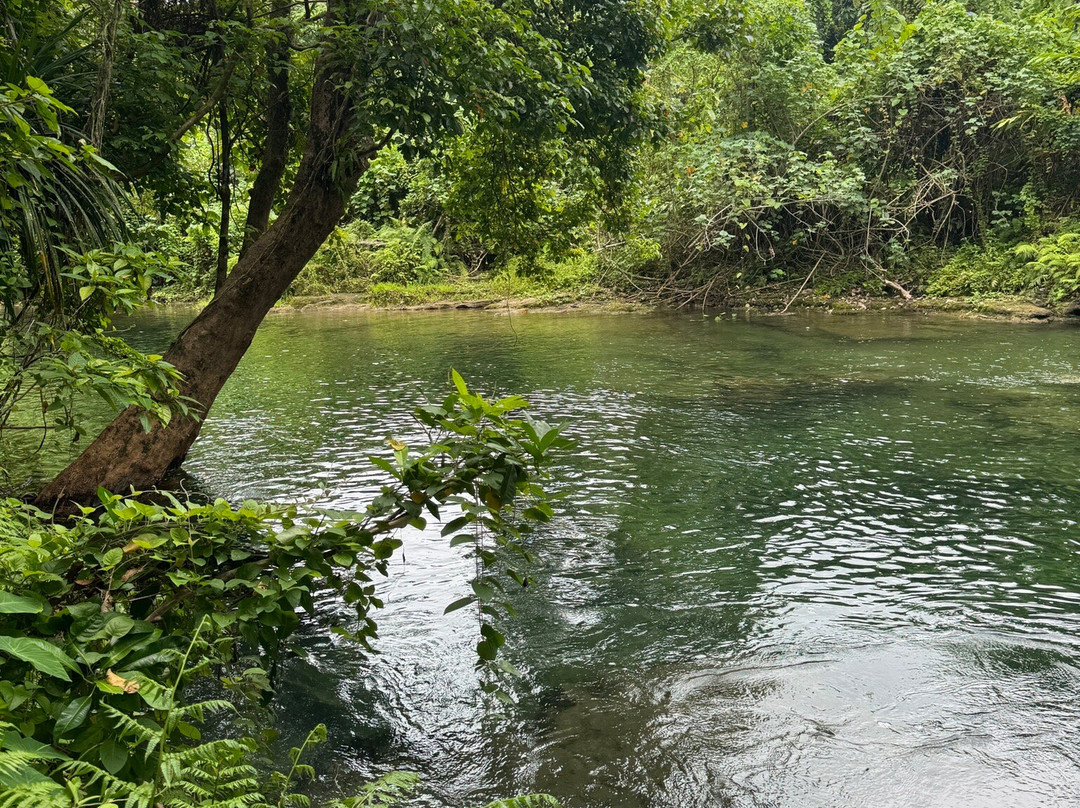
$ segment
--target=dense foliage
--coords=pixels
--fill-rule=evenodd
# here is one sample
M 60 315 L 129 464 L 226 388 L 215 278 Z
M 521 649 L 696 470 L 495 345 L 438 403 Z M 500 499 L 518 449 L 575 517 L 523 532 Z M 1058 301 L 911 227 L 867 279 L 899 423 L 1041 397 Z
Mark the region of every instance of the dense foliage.
M 6 450 L 0 458 L 0 485 L 15 486 L 22 481 L 6 479 L 8 466 L 18 462 L 24 451 L 34 452 L 50 427 L 63 426 L 78 436 L 81 428 L 74 412 L 76 399 L 92 392 L 118 410 L 133 404 L 143 408 L 145 418 L 167 423 L 175 412 L 187 412 L 189 403 L 177 394 L 175 370 L 159 357 L 140 354 L 107 331 L 114 312 L 129 313 L 144 304 L 154 280 L 167 278 L 176 261 L 117 240 L 123 233 L 117 188 L 108 165 L 90 147 L 69 145 L 63 137 L 61 118 L 71 112 L 40 79 L 28 75 L 23 86 L 10 85 L 0 93 L 0 258 L 0 434 Z
M 553 142 L 546 146 L 550 175 L 527 182 L 490 174 L 514 169 L 521 153 L 491 154 L 493 143 L 468 130 L 427 157 L 388 155 L 377 160 L 378 189 L 363 186 L 354 213 L 364 226 L 426 229 L 440 246 L 440 260 L 415 262 L 429 269 L 409 281 L 424 284 L 432 271 L 448 276 L 502 272 L 509 264 L 539 272 L 577 248 L 595 256 L 594 279 L 611 289 L 656 294 L 678 302 L 735 300 L 769 284 L 790 294 L 805 280 L 831 294 L 860 289 L 873 293 L 966 295 L 1014 292 L 1054 303 L 1077 294 L 1072 276 L 1032 265 L 1033 252 L 1077 232 L 1078 136 L 1077 12 L 1071 4 L 938 1 L 910 4 L 751 0 L 745 2 L 672 4 L 665 20 L 667 48 L 649 64 L 639 115 L 653 137 L 633 150 L 632 179 L 616 201 L 591 194 L 589 176 Z M 320 261 L 348 277 L 347 291 L 362 291 L 381 280 L 378 269 L 349 274 L 348 267 L 376 267 L 398 249 L 386 237 L 361 240 L 363 256 L 338 263 L 329 251 Z M 300 293 L 326 292 L 332 284 L 298 284 Z
M 659 253 L 641 272 L 682 299 L 708 297 L 715 302 L 769 282 L 797 285 L 807 275 L 823 289 L 918 290 L 963 295 L 990 290 L 959 281 L 972 257 L 988 251 L 1013 256 L 1016 244 L 1075 229 L 1078 118 L 1075 114 L 1077 30 L 1076 10 L 1064 4 L 959 3 L 938 0 L 901 7 L 869 1 L 852 14 L 834 5 L 831 13 L 803 0 L 754 0 L 748 3 L 720 4 L 693 18 L 649 75 L 670 128 L 659 146 L 642 152 L 634 237 L 654 242 Z M 1022 270 L 1024 254 L 1000 262 L 991 284 L 999 291 L 1026 292 L 1058 299 L 1076 292 L 1059 274 Z
M 594 256 L 591 282 L 620 291 L 642 290 L 682 301 L 731 299 L 763 285 L 796 286 L 807 276 L 820 290 L 963 295 L 1011 292 L 1057 301 L 1076 294 L 1059 272 L 1034 271 L 1024 245 L 1074 234 L 1077 179 L 1077 14 L 1069 3 L 742 0 L 722 3 L 658 2 L 627 16 L 624 3 L 510 4 L 493 15 L 480 6 L 398 3 L 364 6 L 377 24 L 350 28 L 340 46 L 369 67 L 352 89 L 362 106 L 357 135 L 377 148 L 338 232 L 293 289 L 296 294 L 375 291 L 384 284 L 421 285 L 507 272 L 541 273 L 577 251 Z M 127 218 L 142 247 L 183 258 L 165 287 L 169 295 L 198 296 L 213 289 L 217 267 L 233 262 L 246 240 L 245 206 L 263 163 L 283 69 L 288 93 L 285 178 L 295 169 L 320 22 L 316 13 L 270 3 L 140 5 L 139 14 L 121 13 L 103 152 L 139 183 L 139 199 Z M 91 100 L 69 78 L 95 66 L 94 27 L 76 3 L 60 9 L 22 0 L 14 29 L 51 31 L 29 46 L 48 50 L 49 79 L 72 91 L 65 101 L 87 110 Z M 475 94 L 437 65 L 468 60 Z M 508 62 L 528 67 L 527 81 L 500 74 Z M 492 46 L 463 55 L 478 37 Z M 579 20 L 569 36 L 557 20 Z M 553 36 L 559 36 L 558 58 L 549 58 Z
M 303 804 L 297 777 L 313 775 L 298 749 L 291 754 L 292 772 L 267 771 L 259 766 L 267 738 L 256 720 L 261 698 L 275 687 L 275 668 L 300 624 L 300 612 L 316 614 L 316 603 L 334 595 L 351 606 L 352 620 L 332 630 L 371 651 L 378 634 L 373 612 L 382 606 L 376 582 L 403 541 L 394 534 L 404 527 L 423 528 L 429 519 L 447 519 L 442 531 L 452 546 L 465 546 L 478 565 L 470 596 L 448 605 L 447 612 L 471 606 L 478 614 L 477 664 L 488 692 L 507 700 L 501 682 L 516 671 L 498 655 L 505 640 L 497 625 L 512 609 L 507 589 L 528 584 L 528 532 L 553 516 L 542 482 L 542 464 L 567 442 L 553 426 L 514 414 L 527 404 L 515 396 L 491 403 L 469 392 L 455 372 L 456 391 L 439 403 L 419 408 L 414 415 L 431 437 L 430 445 L 413 448 L 391 438 L 392 456 L 372 459 L 391 481 L 361 514 L 268 505 L 182 502 L 166 492 L 151 500 L 100 491 L 100 504 L 63 523 L 14 499 L 0 502 L 0 767 L 0 806 L 94 805 L 113 802 L 134 806 Z M 389 804 L 389 792 L 378 801 L 362 795 L 344 805 Z M 411 781 L 391 778 L 370 787 L 410 786 Z M 325 739 L 325 729 L 314 728 L 309 744 Z

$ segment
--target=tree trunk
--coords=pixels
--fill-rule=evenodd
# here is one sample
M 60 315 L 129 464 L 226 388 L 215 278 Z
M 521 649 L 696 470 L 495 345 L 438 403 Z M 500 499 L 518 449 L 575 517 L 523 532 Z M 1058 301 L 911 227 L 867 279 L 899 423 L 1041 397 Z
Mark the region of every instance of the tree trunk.
M 360 153 L 349 134 L 353 108 L 336 86 L 341 78 L 330 74 L 322 64 L 313 87 L 311 117 L 306 150 L 286 206 L 278 218 L 238 262 L 217 295 L 174 342 L 164 357 L 184 375 L 181 393 L 196 400 L 206 413 L 247 349 L 261 321 L 339 221 L 358 180 L 370 161 L 370 151 Z M 130 408 L 119 415 L 80 456 L 39 494 L 37 502 L 46 509 L 63 500 L 90 501 L 99 485 L 109 490 L 144 489 L 155 485 L 171 467 L 182 461 L 199 433 L 202 422 L 190 417 L 174 419 L 166 428 L 156 424 L 148 433 L 141 427 L 139 410 Z
M 214 292 L 215 296 L 220 293 L 227 277 L 229 254 L 229 233 L 231 218 L 231 208 L 232 174 L 231 163 L 232 143 L 229 122 L 227 98 L 222 98 L 219 108 L 220 159 L 218 188 L 220 205 L 219 231 Z
M 123 0 L 103 3 L 103 18 L 101 28 L 101 39 L 102 55 L 95 81 L 88 126 L 90 143 L 98 152 L 102 151 L 105 118 L 107 111 L 113 69 L 115 61 L 115 50 L 117 31 L 123 12 Z
M 266 230 L 273 207 L 286 168 L 290 137 L 291 101 L 289 89 L 289 66 L 290 52 L 288 36 L 283 30 L 266 51 L 270 82 L 267 114 L 267 131 L 260 168 L 252 187 L 240 255 L 244 255 L 257 238 Z M 291 5 L 290 0 L 276 0 L 271 12 L 272 19 L 286 20 Z

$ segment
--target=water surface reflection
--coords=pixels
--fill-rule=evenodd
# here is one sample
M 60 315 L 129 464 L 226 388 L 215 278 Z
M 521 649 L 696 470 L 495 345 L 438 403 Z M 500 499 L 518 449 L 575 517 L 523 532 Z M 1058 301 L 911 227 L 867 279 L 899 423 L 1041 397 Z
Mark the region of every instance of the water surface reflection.
M 316 498 L 335 506 L 361 505 L 379 483 L 365 461 L 390 434 L 416 435 L 406 411 L 427 394 L 438 395 L 453 365 L 483 391 L 521 392 L 551 419 L 564 420 L 582 447 L 556 471 L 569 493 L 560 518 L 539 539 L 541 585 L 519 594 L 523 618 L 511 626 L 513 660 L 529 674 L 516 708 L 502 714 L 480 701 L 472 668 L 475 624 L 467 613 L 442 618 L 444 604 L 463 594 L 470 565 L 433 533 L 413 534 L 384 591 L 382 657 L 362 661 L 350 647 L 312 630 L 301 642 L 305 657 L 291 662 L 277 707 L 293 737 L 320 720 L 330 723 L 333 749 L 323 762 L 328 779 L 347 784 L 390 768 L 414 768 L 425 775 L 424 805 L 470 804 L 508 793 L 550 790 L 571 808 L 735 806 L 1073 806 L 1080 791 L 1080 619 L 1077 506 L 1080 501 L 1080 330 L 896 317 L 788 317 L 750 323 L 682 317 L 411 315 L 333 313 L 270 318 L 219 402 L 186 468 L 204 489 L 229 497 Z M 159 342 L 176 322 L 143 323 L 142 339 Z

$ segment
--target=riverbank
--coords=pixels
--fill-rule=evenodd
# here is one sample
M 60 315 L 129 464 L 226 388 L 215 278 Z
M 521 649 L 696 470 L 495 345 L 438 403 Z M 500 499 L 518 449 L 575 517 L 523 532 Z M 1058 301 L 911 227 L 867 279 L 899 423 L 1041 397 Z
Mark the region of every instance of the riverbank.
M 913 296 L 856 294 L 828 295 L 808 288 L 793 296 L 790 290 L 781 284 L 750 289 L 729 296 L 723 303 L 703 306 L 700 301 L 682 302 L 651 292 L 632 294 L 613 290 L 596 283 L 548 285 L 541 279 L 515 277 L 490 279 L 459 279 L 427 284 L 377 284 L 365 291 L 286 296 L 272 310 L 272 314 L 343 310 L 366 311 L 419 311 L 474 310 L 503 314 L 576 312 L 605 314 L 640 313 L 666 310 L 717 314 L 746 313 L 761 316 L 777 316 L 806 310 L 841 316 L 869 312 L 938 314 L 1013 322 L 1041 322 L 1080 320 L 1080 301 L 1046 305 L 1022 295 L 985 295 L 962 297 Z M 209 299 L 179 296 L 161 300 L 166 307 L 202 307 Z
M 1080 318 L 1080 305 L 1073 303 L 1057 305 L 1042 305 L 1022 296 L 938 297 L 923 296 L 907 298 L 861 295 L 834 297 L 806 291 L 793 299 L 786 299 L 764 292 L 750 295 L 729 309 L 748 309 L 759 314 L 777 314 L 811 310 L 836 315 L 859 314 L 869 312 L 889 312 L 935 314 L 942 313 L 971 318 L 1016 322 L 1045 322 Z
M 626 313 L 648 313 L 665 307 L 625 297 L 596 295 L 579 297 L 572 295 L 482 297 L 470 296 L 453 296 L 442 299 L 428 299 L 421 302 L 376 302 L 366 295 L 342 293 L 319 296 L 299 296 L 283 299 L 271 312 L 277 314 L 326 310 L 389 311 L 426 311 L 467 310 L 488 311 L 496 314 L 538 312 L 552 313 L 563 312 Z
M 918 297 L 911 298 L 859 295 L 836 297 L 806 291 L 793 299 L 765 288 L 731 300 L 724 306 L 676 305 L 653 296 L 618 295 L 592 288 L 579 293 L 567 290 L 557 290 L 544 294 L 494 296 L 489 288 L 454 287 L 440 290 L 436 287 L 401 287 L 401 294 L 372 296 L 368 294 L 348 293 L 290 297 L 282 300 L 272 311 L 276 314 L 327 310 L 402 311 L 476 310 L 495 313 L 564 312 L 621 313 L 641 313 L 663 310 L 699 311 L 719 314 L 744 312 L 761 316 L 774 316 L 803 311 L 817 311 L 839 316 L 872 312 L 939 314 L 1014 322 L 1044 322 L 1080 319 L 1080 305 L 1073 303 L 1055 306 L 1045 306 L 1017 296 L 956 298 Z

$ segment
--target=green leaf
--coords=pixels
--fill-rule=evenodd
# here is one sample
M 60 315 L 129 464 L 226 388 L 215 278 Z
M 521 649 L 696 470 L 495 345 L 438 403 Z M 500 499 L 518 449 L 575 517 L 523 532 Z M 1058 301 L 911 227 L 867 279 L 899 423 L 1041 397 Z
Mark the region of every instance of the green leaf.
M 99 750 L 99 757 L 104 768 L 111 773 L 115 775 L 121 770 L 128 760 L 129 754 L 126 747 L 113 739 L 109 739 L 104 742 Z
M 526 519 L 530 519 L 535 521 L 546 522 L 550 521 L 553 517 L 553 513 L 551 508 L 545 504 L 541 504 L 525 509 L 523 515 Z
M 477 598 L 482 602 L 490 602 L 494 597 L 494 589 L 489 585 L 480 581 L 472 581 L 472 587 Z
M 0 614 L 37 614 L 42 612 L 44 607 L 39 601 L 26 597 L 20 596 L 0 589 Z
M 473 517 L 467 515 L 456 518 L 452 520 L 443 527 L 441 533 L 443 537 L 459 531 L 473 521 Z
M 5 637 L 0 637 L 0 652 L 29 663 L 40 672 L 71 682 L 67 670 L 78 671 L 76 663 L 56 646 L 41 639 L 22 637 Z
M 164 544 L 168 541 L 165 537 L 151 533 L 145 533 L 133 538 L 132 543 L 137 547 L 143 549 L 154 549 Z
M 92 695 L 88 694 L 80 698 L 73 699 L 62 709 L 54 727 L 54 738 L 59 741 L 70 737 L 71 733 L 83 724 L 89 714 L 92 701 Z
M 463 378 L 455 369 L 451 369 L 451 376 L 454 384 L 460 395 L 465 396 L 470 395 L 466 384 Z
M 447 606 L 444 611 L 444 615 L 449 614 L 470 605 L 476 601 L 476 596 L 467 596 L 454 601 Z
M 177 723 L 177 728 L 181 735 L 193 740 L 200 740 L 202 736 L 200 730 L 196 727 L 186 722 L 181 721 Z

